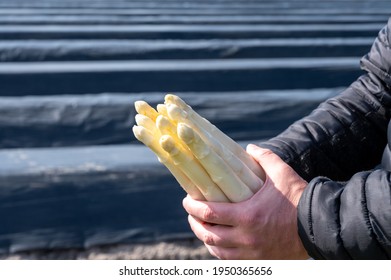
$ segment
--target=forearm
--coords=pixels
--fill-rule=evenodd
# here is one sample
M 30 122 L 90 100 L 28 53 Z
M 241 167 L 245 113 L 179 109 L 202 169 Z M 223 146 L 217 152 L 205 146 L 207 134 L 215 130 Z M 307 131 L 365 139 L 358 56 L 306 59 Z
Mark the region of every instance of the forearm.
M 338 96 L 323 103 L 308 116 L 296 122 L 278 136 L 260 144 L 260 146 L 270 149 L 277 154 L 305 179 L 309 181 L 316 176 L 325 176 L 337 180 L 347 180 L 357 171 L 370 169 L 380 162 L 382 152 L 386 143 L 386 134 L 389 117 L 387 113 L 389 109 L 389 94 L 381 82 L 376 77 L 369 75 L 364 75 Z
M 310 180 L 317 176 L 326 176 L 336 180 L 346 180 L 359 171 L 371 169 L 380 162 L 381 155 L 386 143 L 386 132 L 391 110 L 391 31 L 391 17 L 389 22 L 380 32 L 368 54 L 361 59 L 361 66 L 367 73 L 356 81 L 340 95 L 323 103 L 310 115 L 292 125 L 283 133 L 261 145 L 272 150 L 289 164 L 304 178 Z

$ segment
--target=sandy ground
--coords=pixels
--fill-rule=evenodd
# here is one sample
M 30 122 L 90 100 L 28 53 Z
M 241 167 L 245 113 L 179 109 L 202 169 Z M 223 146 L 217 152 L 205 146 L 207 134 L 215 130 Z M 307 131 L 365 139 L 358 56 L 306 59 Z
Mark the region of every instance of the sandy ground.
M 6 255 L 0 255 L 0 259 L 5 260 L 91 260 L 176 260 L 187 260 L 210 259 L 214 259 L 209 253 L 204 245 L 200 241 L 191 239 L 189 240 L 185 240 L 153 243 L 126 245 L 122 244 L 100 247 L 96 247 L 84 250 L 74 249 L 35 251 L 22 252 Z

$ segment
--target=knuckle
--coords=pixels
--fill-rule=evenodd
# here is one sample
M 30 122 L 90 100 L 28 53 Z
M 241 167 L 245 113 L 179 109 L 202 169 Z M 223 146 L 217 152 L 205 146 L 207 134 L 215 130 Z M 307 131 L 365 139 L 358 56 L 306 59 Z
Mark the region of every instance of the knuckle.
M 213 237 L 210 233 L 205 233 L 203 237 L 203 239 L 204 243 L 208 245 L 213 246 L 215 245 L 215 241 Z
M 265 157 L 275 154 L 269 149 L 259 148 L 259 147 L 255 150 L 254 154 L 260 157 Z
M 211 208 L 207 207 L 205 207 L 202 212 L 201 218 L 202 220 L 211 222 L 216 220 L 217 219 L 217 215 L 216 214 Z
M 259 238 L 255 236 L 251 235 L 246 235 L 248 236 L 245 236 L 242 240 L 244 246 L 249 248 L 253 248 L 257 246 L 259 243 Z
M 245 212 L 241 218 L 242 225 L 247 228 L 252 227 L 257 224 L 258 220 L 258 218 L 256 214 L 251 212 Z
M 261 153 L 261 155 L 265 156 L 274 155 L 274 153 L 269 149 L 263 149 Z

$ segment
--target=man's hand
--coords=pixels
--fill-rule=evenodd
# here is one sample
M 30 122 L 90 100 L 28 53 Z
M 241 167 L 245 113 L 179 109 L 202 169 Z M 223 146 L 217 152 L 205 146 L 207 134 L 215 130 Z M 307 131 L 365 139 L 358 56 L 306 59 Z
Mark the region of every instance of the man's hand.
M 253 145 L 248 145 L 247 150 L 264 169 L 267 176 L 264 186 L 252 197 L 245 201 L 237 203 L 207 202 L 194 200 L 188 195 L 183 201 L 183 206 L 189 214 L 189 222 L 192 230 L 199 239 L 203 241 L 212 255 L 221 259 L 305 259 L 309 258 L 299 238 L 297 227 L 297 205 L 307 182 L 300 177 L 296 172 L 276 155 L 269 150 L 263 149 Z

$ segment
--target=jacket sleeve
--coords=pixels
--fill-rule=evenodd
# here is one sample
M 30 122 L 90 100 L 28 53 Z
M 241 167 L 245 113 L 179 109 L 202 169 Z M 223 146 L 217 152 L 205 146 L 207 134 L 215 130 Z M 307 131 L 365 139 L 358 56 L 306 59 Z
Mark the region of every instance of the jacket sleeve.
M 278 136 L 260 145 L 273 151 L 289 164 L 307 181 L 317 176 L 325 176 L 337 180 L 347 180 L 356 172 L 369 169 L 380 162 L 381 156 L 387 141 L 387 126 L 390 118 L 391 106 L 391 47 L 390 43 L 391 17 L 387 26 L 381 30 L 370 51 L 361 61 L 361 67 L 368 72 L 360 77 L 349 87 L 335 98 L 330 99 L 323 103 L 308 116 L 296 122 Z
M 361 67 L 368 72 L 362 76 L 338 96 L 323 103 L 308 116 L 290 126 L 285 132 L 260 145 L 272 150 L 288 163 L 304 178 L 310 182 L 303 193 L 298 206 L 298 215 L 299 235 L 310 256 L 316 259 L 391 259 L 391 173 L 381 167 L 375 168 L 381 161 L 381 155 L 387 143 L 387 127 L 390 119 L 391 105 L 391 48 L 390 41 L 391 19 L 388 25 L 381 30 L 370 51 L 361 61 Z

